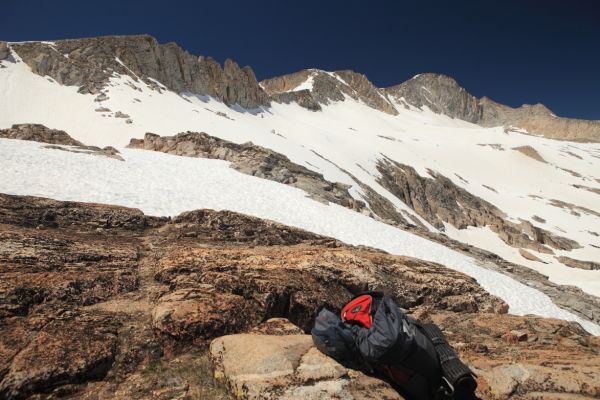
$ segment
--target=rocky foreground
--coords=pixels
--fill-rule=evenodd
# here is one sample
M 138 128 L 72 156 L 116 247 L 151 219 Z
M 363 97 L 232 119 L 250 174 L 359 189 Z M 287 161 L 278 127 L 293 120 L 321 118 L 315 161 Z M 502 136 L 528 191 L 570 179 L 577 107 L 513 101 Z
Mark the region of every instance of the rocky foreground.
M 382 289 L 393 295 L 400 306 L 423 320 L 430 319 L 439 324 L 460 354 L 479 375 L 479 395 L 485 399 L 521 398 L 532 399 L 583 399 L 600 397 L 600 339 L 587 334 L 579 325 L 558 320 L 507 315 L 507 304 L 483 291 L 473 279 L 439 265 L 405 257 L 393 256 L 372 249 L 352 247 L 311 233 L 227 211 L 197 210 L 170 219 L 145 216 L 138 210 L 102 205 L 64 202 L 28 197 L 0 195 L 0 399 L 84 398 L 89 399 L 120 398 L 186 399 L 199 398 L 400 398 L 387 383 L 335 362 L 316 351 L 306 335 L 320 306 L 338 309 L 355 293 L 367 289 Z

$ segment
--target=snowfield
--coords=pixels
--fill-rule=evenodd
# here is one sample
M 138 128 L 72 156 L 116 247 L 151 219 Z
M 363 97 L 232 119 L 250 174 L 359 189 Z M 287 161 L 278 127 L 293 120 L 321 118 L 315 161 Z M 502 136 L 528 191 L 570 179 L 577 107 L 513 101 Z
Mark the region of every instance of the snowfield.
M 150 215 L 172 216 L 187 210 L 206 208 L 218 210 L 230 210 L 271 220 L 335 238 L 350 244 L 371 246 L 398 255 L 405 255 L 439 263 L 475 278 L 485 290 L 505 300 L 509 305 L 511 313 L 521 315 L 530 314 L 576 321 L 592 334 L 600 335 L 600 326 L 582 319 L 558 307 L 544 294 L 504 275 L 478 266 L 475 260 L 440 245 L 334 204 L 326 205 L 310 199 L 300 189 L 239 173 L 231 168 L 226 161 L 189 158 L 142 150 L 120 149 L 125 162 L 106 157 L 45 148 L 43 144 L 18 140 L 0 139 L 0 159 L 2 163 L 0 174 L 0 193 L 40 196 L 63 200 L 104 203 L 137 208 Z

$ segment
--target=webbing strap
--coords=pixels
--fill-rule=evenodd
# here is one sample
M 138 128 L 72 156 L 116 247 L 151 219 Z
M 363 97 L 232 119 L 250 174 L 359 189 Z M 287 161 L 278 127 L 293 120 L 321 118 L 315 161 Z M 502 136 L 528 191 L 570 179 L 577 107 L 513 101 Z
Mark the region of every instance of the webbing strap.
M 470 390 L 474 391 L 476 387 L 476 383 L 472 372 L 459 358 L 457 354 L 454 350 L 448 343 L 443 333 L 438 326 L 431 324 L 425 324 L 421 327 L 434 345 L 439 358 L 442 369 L 443 376 L 450 385 L 452 391 L 459 386 L 467 385 Z

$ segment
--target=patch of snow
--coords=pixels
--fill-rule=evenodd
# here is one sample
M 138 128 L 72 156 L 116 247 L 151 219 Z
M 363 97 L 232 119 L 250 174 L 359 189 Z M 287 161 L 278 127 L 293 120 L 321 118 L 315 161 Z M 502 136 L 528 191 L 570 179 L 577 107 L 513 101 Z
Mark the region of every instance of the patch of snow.
M 314 82 L 314 80 L 313 82 L 314 77 L 311 73 L 305 81 L 294 88 L 293 87 L 292 91 L 298 91 L 305 90 L 312 91 Z

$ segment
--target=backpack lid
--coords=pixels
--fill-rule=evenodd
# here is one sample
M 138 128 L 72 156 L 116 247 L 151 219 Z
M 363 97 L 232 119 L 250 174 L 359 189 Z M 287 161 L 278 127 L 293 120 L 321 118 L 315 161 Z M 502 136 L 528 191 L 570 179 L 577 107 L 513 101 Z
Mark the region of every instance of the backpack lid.
M 372 327 L 372 318 L 371 314 L 373 299 L 371 295 L 361 295 L 349 302 L 341 311 L 341 320 L 348 323 L 355 323 L 369 329 Z

